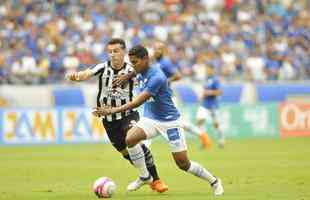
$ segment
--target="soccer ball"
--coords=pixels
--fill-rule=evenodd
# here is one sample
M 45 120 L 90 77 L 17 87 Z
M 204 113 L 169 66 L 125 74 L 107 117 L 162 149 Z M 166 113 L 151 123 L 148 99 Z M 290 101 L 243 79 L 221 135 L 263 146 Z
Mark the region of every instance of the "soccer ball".
M 116 186 L 115 182 L 111 179 L 107 177 L 100 177 L 94 182 L 93 186 L 93 190 L 95 194 L 96 194 L 98 198 L 108 198 L 112 197 L 113 194 L 116 188 Z

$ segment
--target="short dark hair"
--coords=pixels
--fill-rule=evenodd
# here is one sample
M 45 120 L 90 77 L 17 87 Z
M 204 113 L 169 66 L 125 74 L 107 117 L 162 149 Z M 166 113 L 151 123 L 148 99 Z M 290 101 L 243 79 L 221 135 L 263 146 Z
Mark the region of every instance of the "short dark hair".
M 146 48 L 144 46 L 140 45 L 137 45 L 133 47 L 129 50 L 129 54 L 127 55 L 132 56 L 136 56 L 136 57 L 141 59 L 145 57 L 148 57 L 148 52 Z
M 120 44 L 123 49 L 126 49 L 126 45 L 124 40 L 120 38 L 114 38 L 110 40 L 107 44 L 108 45 Z

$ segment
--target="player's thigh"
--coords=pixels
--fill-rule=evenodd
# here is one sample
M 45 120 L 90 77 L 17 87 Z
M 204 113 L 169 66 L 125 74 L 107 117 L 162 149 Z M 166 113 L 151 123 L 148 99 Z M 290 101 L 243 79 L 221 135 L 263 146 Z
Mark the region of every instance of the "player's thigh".
M 138 123 L 139 119 L 139 113 L 136 111 L 132 113 L 126 117 L 122 120 L 122 128 L 125 133 L 126 135 L 128 131 Z
M 146 132 L 145 134 L 144 130 L 137 126 L 135 126 L 131 128 L 127 133 L 126 139 L 126 143 L 128 147 L 131 147 L 135 145 L 141 141 L 146 139 L 147 137 Z
M 202 106 L 200 106 L 197 111 L 196 116 L 196 120 L 199 121 L 205 121 L 208 117 L 208 112 L 206 108 Z
M 143 130 L 146 136 L 146 139 L 150 139 L 158 135 L 158 132 L 156 128 L 156 125 L 153 120 L 152 120 L 144 117 L 143 116 L 135 126 L 138 127 Z
M 184 133 L 183 128 L 182 128 L 179 120 L 175 120 L 177 121 L 165 122 L 157 122 L 156 127 L 157 129 L 160 133 L 165 139 L 168 143 L 170 147 L 171 152 L 175 153 L 176 152 L 180 152 L 185 151 L 187 150 L 187 146 Z
M 196 115 L 196 120 L 199 121 L 208 122 L 212 120 L 213 120 L 212 115 L 212 114 L 209 109 L 206 108 L 202 106 L 200 107 L 199 108 Z
M 210 108 L 209 113 L 211 119 L 214 124 L 218 124 L 219 122 L 219 110 L 217 109 L 211 109 Z
M 126 144 L 125 140 L 126 136 L 126 132 L 124 131 L 121 123 L 117 122 L 103 122 L 106 132 L 110 141 L 113 146 L 117 151 L 122 152 L 125 148 L 126 150 Z

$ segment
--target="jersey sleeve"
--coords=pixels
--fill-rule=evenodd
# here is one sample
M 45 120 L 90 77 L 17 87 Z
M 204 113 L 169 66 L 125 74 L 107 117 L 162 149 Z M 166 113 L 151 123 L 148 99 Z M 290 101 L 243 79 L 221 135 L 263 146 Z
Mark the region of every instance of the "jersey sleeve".
M 162 64 L 162 70 L 164 71 L 168 78 L 172 76 L 176 73 L 177 73 L 177 67 L 169 60 L 165 60 Z
M 91 71 L 93 76 L 96 75 L 97 75 L 104 71 L 105 67 L 106 67 L 106 63 L 102 63 L 98 64 L 90 68 L 90 72 Z
M 144 90 L 145 91 L 149 92 L 152 96 L 156 96 L 156 95 L 159 91 L 162 86 L 165 82 L 165 78 L 164 78 L 160 76 L 153 76 L 155 77 L 151 77 L 148 81 Z

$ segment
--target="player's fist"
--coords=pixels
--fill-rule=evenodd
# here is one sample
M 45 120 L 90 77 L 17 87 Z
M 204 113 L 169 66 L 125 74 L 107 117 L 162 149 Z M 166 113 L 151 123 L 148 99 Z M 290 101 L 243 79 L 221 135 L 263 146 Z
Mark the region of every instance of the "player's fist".
M 93 108 L 92 113 L 94 116 L 99 117 L 103 117 L 109 115 L 113 113 L 112 110 L 111 106 L 102 106 L 104 107 L 99 107 Z
M 65 75 L 65 76 L 67 80 L 76 81 L 80 81 L 79 72 L 70 72 Z
M 95 117 L 101 117 L 101 116 L 97 108 L 93 108 L 91 112 Z

